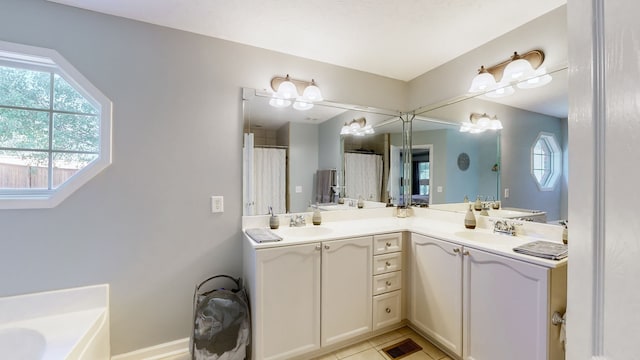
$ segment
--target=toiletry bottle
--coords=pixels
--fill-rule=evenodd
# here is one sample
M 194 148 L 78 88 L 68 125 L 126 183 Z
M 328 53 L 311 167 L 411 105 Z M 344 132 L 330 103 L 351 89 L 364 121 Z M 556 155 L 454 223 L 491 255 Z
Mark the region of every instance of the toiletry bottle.
M 465 203 L 469 203 L 469 199 L 467 195 L 465 195 L 463 199 L 464 204 Z
M 322 221 L 321 217 L 321 213 L 319 209 L 318 204 L 316 204 L 316 206 L 312 216 L 312 221 L 313 225 L 321 225 L 321 221 Z
M 278 216 L 275 215 L 271 207 L 269 207 L 269 211 L 271 215 L 269 219 L 269 224 L 271 229 L 278 229 L 279 225 L 279 220 Z
M 469 207 L 467 212 L 465 216 L 464 222 L 465 228 L 470 229 L 475 229 L 476 225 L 476 219 L 474 214 L 472 210 L 472 204 L 469 204 Z
M 359 208 L 363 208 L 364 206 L 364 201 L 362 197 L 363 196 L 359 196 L 357 203 L 357 207 Z
M 480 199 L 480 195 L 478 195 L 474 204 L 474 208 L 476 211 L 480 211 L 482 208 L 482 204 Z

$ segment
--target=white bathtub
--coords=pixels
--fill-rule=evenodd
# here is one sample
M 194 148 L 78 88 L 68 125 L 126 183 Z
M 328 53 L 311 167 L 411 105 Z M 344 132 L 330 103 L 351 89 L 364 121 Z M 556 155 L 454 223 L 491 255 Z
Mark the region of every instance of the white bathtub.
M 109 338 L 108 285 L 99 285 L 87 287 L 0 298 L 0 359 L 47 360 L 62 360 L 88 359 L 93 360 L 110 359 Z

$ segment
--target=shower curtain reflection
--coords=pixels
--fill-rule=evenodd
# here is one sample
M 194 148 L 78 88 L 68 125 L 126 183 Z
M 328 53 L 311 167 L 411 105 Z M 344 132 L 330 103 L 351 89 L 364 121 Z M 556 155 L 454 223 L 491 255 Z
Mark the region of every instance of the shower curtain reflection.
M 280 147 L 268 147 L 254 146 L 254 135 L 245 133 L 244 137 L 243 160 L 243 196 L 245 200 L 243 215 L 263 215 L 268 213 L 270 205 L 273 209 L 274 213 L 286 213 L 286 167 L 287 157 L 286 148 Z
M 347 198 L 359 198 L 361 195 L 363 199 L 373 201 L 381 201 L 381 194 L 383 167 L 383 160 L 381 155 L 354 153 L 344 153 L 345 179 L 345 193 Z

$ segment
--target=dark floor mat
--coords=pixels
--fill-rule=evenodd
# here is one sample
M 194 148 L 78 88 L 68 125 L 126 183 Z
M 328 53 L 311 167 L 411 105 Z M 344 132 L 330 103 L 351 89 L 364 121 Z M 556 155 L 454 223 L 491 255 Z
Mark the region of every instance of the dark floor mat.
M 389 355 L 393 359 L 400 359 L 411 354 L 423 349 L 410 338 L 400 342 L 382 349 L 385 353 Z

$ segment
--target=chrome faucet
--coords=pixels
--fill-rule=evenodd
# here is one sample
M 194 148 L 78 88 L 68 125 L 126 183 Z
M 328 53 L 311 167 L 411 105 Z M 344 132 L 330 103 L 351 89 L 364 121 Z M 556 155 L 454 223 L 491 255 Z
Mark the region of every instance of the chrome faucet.
M 511 236 L 515 236 L 516 234 L 515 226 L 518 225 L 522 225 L 520 224 L 515 222 L 511 222 L 507 220 L 496 220 L 494 223 L 494 227 L 493 232 L 496 233 L 506 234 Z
M 306 226 L 306 222 L 305 217 L 304 215 L 292 215 L 290 219 L 289 227 L 301 227 Z

